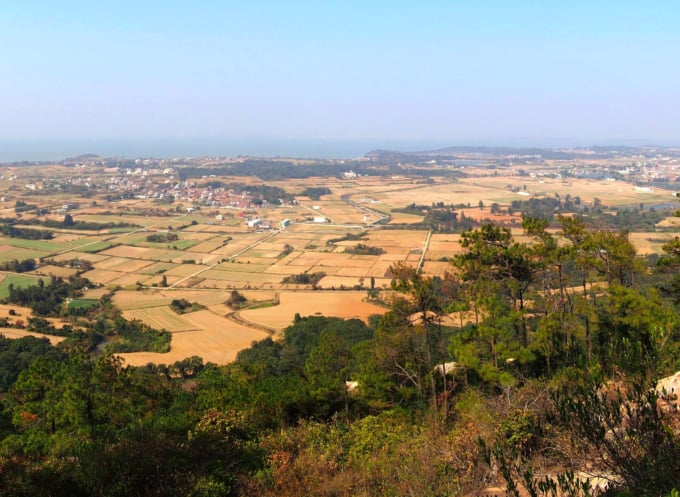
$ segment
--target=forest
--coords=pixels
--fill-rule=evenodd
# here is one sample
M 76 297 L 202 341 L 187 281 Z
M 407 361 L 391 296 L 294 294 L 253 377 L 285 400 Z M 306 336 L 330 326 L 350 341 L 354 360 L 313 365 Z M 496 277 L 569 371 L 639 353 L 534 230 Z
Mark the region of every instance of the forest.
M 370 289 L 371 297 L 387 304 L 386 314 L 372 316 L 368 323 L 354 319 L 297 315 L 280 340 L 265 339 L 240 352 L 233 363 L 221 367 L 192 358 L 167 366 L 127 367 L 110 351 L 52 346 L 44 339 L 0 339 L 0 496 L 108 496 L 466 496 L 495 484 L 514 496 L 598 495 L 600 485 L 609 496 L 677 496 L 680 489 L 680 416 L 675 396 L 654 386 L 680 369 L 680 237 L 664 245 L 664 254 L 652 263 L 638 256 L 625 231 L 593 229 L 582 216 L 557 216 L 558 229 L 551 229 L 546 219 L 525 217 L 522 224 L 530 243 L 516 242 L 509 229 L 489 223 L 462 232 L 460 252 L 444 277 L 425 277 L 408 264 L 396 263 L 390 269 L 393 278 L 390 289 Z M 10 292 L 10 299 L 28 306 L 35 301 L 59 303 L 78 292 L 79 281 L 56 282 Z M 82 333 L 132 328 L 104 302 L 91 311 L 93 325 Z M 46 304 L 38 304 L 41 315 L 50 315 Z
M 237 163 L 228 163 L 211 166 L 182 166 L 177 169 L 180 179 L 184 180 L 209 176 L 255 176 L 264 181 L 273 181 L 285 179 L 299 179 L 315 177 L 337 177 L 350 169 L 359 175 L 388 176 L 396 174 L 408 174 L 412 176 L 428 177 L 432 176 L 447 177 L 453 179 L 466 176 L 462 171 L 445 168 L 441 168 L 406 166 L 379 161 L 374 164 L 361 161 L 324 162 L 298 163 L 282 160 L 256 159 L 245 159 Z

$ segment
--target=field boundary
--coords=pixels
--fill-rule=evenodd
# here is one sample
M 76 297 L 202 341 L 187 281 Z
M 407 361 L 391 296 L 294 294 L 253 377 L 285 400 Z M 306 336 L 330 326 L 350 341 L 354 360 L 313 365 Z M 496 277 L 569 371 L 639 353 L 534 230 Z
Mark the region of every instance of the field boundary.
M 243 309 L 235 310 L 227 313 L 224 317 L 237 324 L 268 333 L 272 336 L 278 334 L 281 330 L 248 320 L 244 318 L 240 315 L 240 311 L 263 306 L 264 305 L 278 305 L 280 302 L 280 298 L 278 294 L 272 299 L 264 301 L 259 301 Z

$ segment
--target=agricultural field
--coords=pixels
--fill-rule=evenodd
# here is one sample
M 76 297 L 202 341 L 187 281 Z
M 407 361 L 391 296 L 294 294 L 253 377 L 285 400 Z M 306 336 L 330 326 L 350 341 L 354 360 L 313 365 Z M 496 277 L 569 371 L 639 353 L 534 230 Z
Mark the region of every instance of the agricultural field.
M 21 248 L 14 246 L 3 244 L 3 240 L 0 240 L 0 263 L 15 260 L 22 260 L 30 258 L 37 259 L 50 256 L 54 252 L 34 249 Z
M 210 362 L 218 364 L 225 364 L 233 361 L 239 351 L 250 346 L 252 342 L 261 340 L 269 336 L 267 333 L 235 323 L 229 322 L 228 327 L 224 328 L 217 326 L 207 330 L 199 330 L 173 334 L 170 351 L 165 354 L 146 352 L 119 354 L 127 365 L 140 366 L 150 363 L 170 364 L 192 356 L 199 356 L 206 362 Z
M 36 276 L 32 276 L 23 274 L 7 273 L 0 273 L 0 298 L 6 298 L 9 294 L 9 286 L 12 285 L 15 287 L 25 287 L 37 284 L 40 278 Z
M 165 330 L 172 332 L 184 332 L 199 329 L 184 317 L 186 315 L 179 315 L 168 306 L 162 306 L 160 307 L 151 307 L 133 310 L 127 310 L 123 312 L 123 317 L 129 320 L 138 319 L 156 329 Z
M 663 253 L 662 246 L 675 238 L 676 233 L 643 232 L 642 232 L 629 233 L 629 239 L 636 248 L 639 255 L 647 255 L 654 254 L 659 255 Z
M 0 181 L 0 190 L 6 189 L 0 217 L 16 220 L 21 229 L 53 231 L 53 238 L 45 241 L 0 235 L 0 263 L 29 259 L 46 260 L 30 273 L 0 273 L 0 298 L 7 295 L 9 283 L 19 286 L 35 283 L 39 276 L 68 278 L 79 273 L 95 285 L 86 291 L 85 299 L 96 299 L 114 290 L 113 302 L 127 319 L 138 319 L 151 326 L 172 332 L 171 351 L 167 354 L 136 353 L 123 355 L 129 364 L 143 364 L 147 361 L 172 362 L 194 354 L 218 363 L 232 361 L 238 350 L 290 324 L 296 314 L 366 318 L 385 309 L 365 301 L 370 284 L 379 289 L 389 288 L 393 263 L 406 263 L 418 268 L 427 276 L 441 276 L 452 270 L 450 259 L 461 252 L 460 233 L 429 232 L 421 226 L 427 213 L 393 211 L 414 204 L 427 207 L 433 204 L 458 205 L 456 212 L 476 221 L 487 219 L 510 226 L 518 241 L 531 241 L 520 233 L 521 212 L 506 212 L 513 201 L 540 198 L 578 197 L 587 207 L 599 202 L 613 211 L 620 206 L 663 205 L 675 202 L 671 189 L 640 187 L 622 177 L 601 179 L 561 178 L 557 172 L 572 165 L 550 160 L 538 166 L 505 166 L 491 169 L 482 164 L 459 169 L 466 175 L 426 177 L 414 175 L 335 177 L 263 181 L 256 177 L 221 177 L 222 182 L 282 188 L 294 201 L 285 204 L 245 201 L 243 205 L 218 205 L 204 200 L 206 178 L 195 178 L 184 193 L 175 173 L 136 178 L 92 166 L 86 173 L 95 183 L 115 185 L 117 181 L 142 184 L 135 196 L 97 193 L 90 198 L 72 198 L 46 180 L 40 181 L 36 171 L 14 166 L 10 171 L 22 184 L 32 182 L 45 190 L 39 195 L 11 187 L 19 183 Z M 629 234 L 640 255 L 662 254 L 662 245 L 673 239 L 680 227 L 679 218 L 667 217 L 653 227 Z M 245 293 L 252 302 L 278 300 L 278 304 L 238 310 L 239 321 L 227 317 L 232 311 L 224 304 L 233 289 Z M 207 307 L 201 311 L 179 315 L 170 309 L 171 301 L 180 297 Z M 44 167 L 58 182 L 75 174 L 74 170 L 57 165 Z M 146 195 L 156 187 L 172 192 L 176 199 L 170 203 Z M 300 194 L 310 186 L 328 188 L 329 192 L 316 200 Z M 100 223 L 79 229 L 60 225 L 67 211 L 75 222 Z M 16 201 L 32 204 L 43 211 L 15 212 Z M 154 241 L 148 237 L 171 234 L 178 239 Z M 314 283 L 298 283 L 315 274 Z M 502 207 L 491 214 L 492 203 Z M 70 305 L 89 305 L 84 299 Z M 356 251 L 360 244 L 367 252 Z M 290 223 L 279 229 L 285 219 Z
M 381 314 L 385 312 L 385 308 L 365 301 L 366 292 L 357 292 L 353 291 L 339 292 L 311 291 L 287 292 L 283 291 L 279 293 L 280 304 L 273 306 L 241 311 L 240 316 L 249 322 L 275 329 L 282 330 L 292 323 L 296 313 L 305 316 L 320 315 L 347 318 L 355 318 L 367 321 L 369 316 L 373 314 Z
M 22 338 L 28 336 L 32 336 L 38 338 L 47 338 L 52 345 L 56 345 L 63 341 L 65 337 L 54 336 L 50 335 L 46 335 L 34 332 L 13 328 L 0 328 L 0 335 L 1 335 L 7 338 Z
M 67 279 L 71 276 L 75 275 L 78 271 L 77 268 L 70 267 L 66 267 L 51 265 L 43 265 L 33 271 L 33 274 L 49 277 L 54 276 L 63 278 Z

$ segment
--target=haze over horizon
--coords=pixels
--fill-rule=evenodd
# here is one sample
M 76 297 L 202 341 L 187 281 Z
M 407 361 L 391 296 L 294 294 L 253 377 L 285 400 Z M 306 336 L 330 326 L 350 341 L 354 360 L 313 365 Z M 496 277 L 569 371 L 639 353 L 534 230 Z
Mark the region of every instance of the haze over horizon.
M 486 1 L 462 6 L 459 2 L 291 2 L 147 1 L 142 4 L 126 0 L 102 6 L 80 0 L 57 3 L 29 0 L 3 5 L 0 29 L 3 62 L 0 74 L 0 160 L 38 160 L 40 144 L 59 144 L 49 151 L 107 153 L 86 145 L 127 143 L 127 149 L 153 154 L 153 147 L 188 144 L 221 144 L 226 153 L 247 154 L 258 148 L 282 156 L 303 142 L 326 149 L 327 155 L 339 143 L 367 144 L 363 152 L 382 144 L 403 144 L 401 151 L 425 146 L 478 145 L 555 146 L 629 144 L 680 145 L 680 69 L 673 63 L 680 48 L 680 6 L 671 2 L 572 2 L 567 6 L 517 2 Z

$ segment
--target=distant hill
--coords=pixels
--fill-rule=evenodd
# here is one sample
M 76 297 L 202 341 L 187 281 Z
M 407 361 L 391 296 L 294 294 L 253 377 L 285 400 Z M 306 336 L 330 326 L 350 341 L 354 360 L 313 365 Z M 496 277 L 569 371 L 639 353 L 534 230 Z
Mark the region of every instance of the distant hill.
M 672 156 L 680 156 L 680 151 L 676 148 L 655 147 L 611 146 L 598 146 L 554 149 L 550 148 L 520 147 L 453 146 L 440 149 L 408 152 L 389 150 L 374 150 L 367 153 L 366 157 L 375 161 L 394 162 L 415 162 L 431 160 L 435 158 L 448 159 L 468 159 L 472 157 L 483 158 L 515 157 L 526 158 L 530 157 L 555 160 L 600 159 L 637 155 L 645 157 L 651 157 L 660 153 Z

